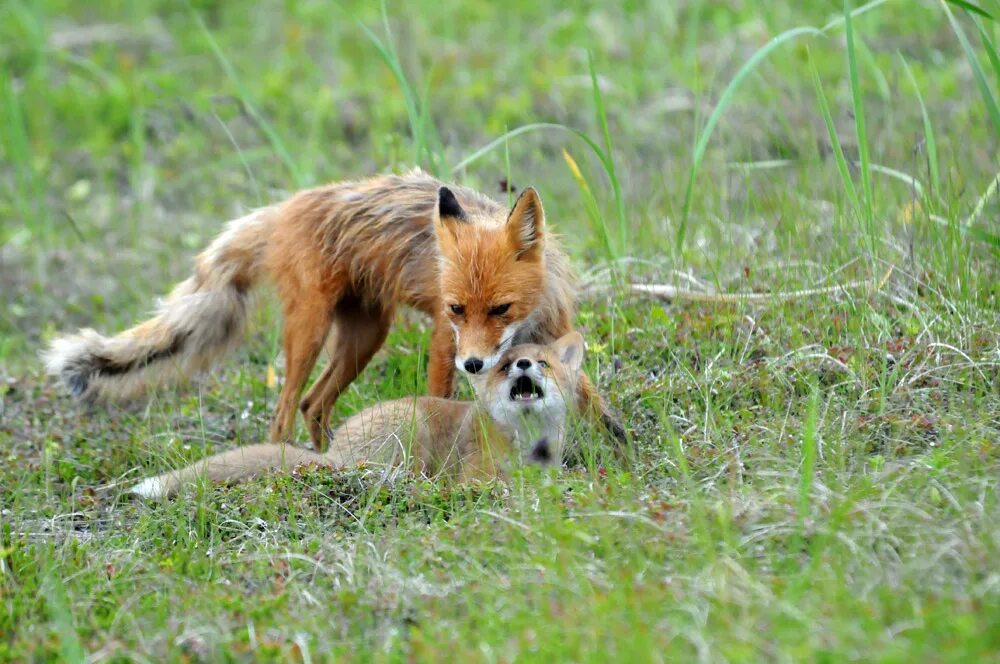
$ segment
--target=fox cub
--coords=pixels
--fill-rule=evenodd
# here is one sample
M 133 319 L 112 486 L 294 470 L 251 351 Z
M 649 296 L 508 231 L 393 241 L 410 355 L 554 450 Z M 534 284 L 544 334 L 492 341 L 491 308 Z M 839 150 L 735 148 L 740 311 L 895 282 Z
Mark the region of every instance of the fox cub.
M 513 344 L 551 342 L 571 331 L 575 304 L 573 278 L 566 258 L 546 229 L 542 203 L 535 189 L 526 188 L 509 211 L 485 195 L 464 187 L 449 187 L 419 171 L 337 183 L 299 192 L 283 203 L 260 209 L 232 222 L 197 258 L 193 275 L 175 287 L 151 319 L 110 338 L 89 329 L 56 340 L 44 354 L 48 371 L 60 377 L 74 395 L 86 398 L 120 399 L 137 396 L 148 386 L 207 368 L 242 338 L 250 290 L 266 275 L 275 285 L 283 308 L 286 375 L 269 436 L 274 443 L 291 439 L 298 409 L 302 411 L 315 449 L 322 449 L 332 406 L 385 341 L 397 307 L 405 304 L 428 314 L 434 321 L 429 360 L 429 394 L 444 398 L 453 396 L 456 370 L 473 376 L 491 370 Z M 596 416 L 621 440 L 625 433 L 585 375 L 580 374 L 576 388 L 580 407 Z M 299 397 L 324 345 L 331 360 L 303 399 Z
M 356 414 L 332 432 L 329 449 L 323 454 L 286 444 L 260 444 L 241 447 L 200 461 L 182 469 L 145 479 L 132 487 L 131 492 L 147 498 L 168 497 L 202 476 L 212 481 L 235 483 L 267 471 L 292 468 L 305 464 L 342 467 L 362 462 L 404 467 L 430 477 L 441 476 L 457 482 L 502 477 L 509 464 L 518 460 L 541 465 L 561 464 L 568 411 L 575 409 L 575 393 L 585 346 L 581 335 L 573 331 L 548 346 L 522 344 L 503 352 L 491 368 L 477 373 L 473 380 L 477 395 L 475 402 L 449 400 L 435 397 L 414 397 L 379 403 Z

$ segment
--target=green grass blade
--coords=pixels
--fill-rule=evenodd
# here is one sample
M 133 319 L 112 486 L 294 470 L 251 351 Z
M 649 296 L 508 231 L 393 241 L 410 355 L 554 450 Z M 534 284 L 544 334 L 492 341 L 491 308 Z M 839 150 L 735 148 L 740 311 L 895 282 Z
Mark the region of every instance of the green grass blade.
M 41 235 L 48 235 L 50 230 L 43 189 L 43 184 L 33 164 L 27 124 L 23 108 L 14 81 L 9 79 L 4 71 L 0 70 L 0 92 L 3 102 L 0 106 L 0 118 L 3 122 L 0 128 L 0 146 L 3 150 L 4 162 L 13 166 L 16 173 L 16 193 L 12 196 L 25 227 L 37 237 Z M 0 233 L 0 241 L 5 240 L 4 236 Z
M 54 623 L 59 639 L 59 648 L 62 661 L 76 664 L 87 661 L 84 649 L 76 629 L 70 608 L 65 587 L 62 580 L 56 572 L 50 569 L 42 590 L 50 621 Z
M 879 97 L 884 101 L 888 101 L 892 94 L 889 83 L 879 67 L 876 58 L 864 40 L 860 38 L 855 38 L 855 44 L 860 60 L 866 69 L 877 89 Z
M 199 14 L 192 9 L 195 21 L 220 65 L 227 76 L 236 87 L 239 96 L 244 107 L 263 133 L 288 170 L 297 186 L 302 188 L 308 184 L 302 174 L 296 162 L 292 157 L 284 142 L 264 116 L 258 110 L 249 91 L 243 83 L 241 79 Z
M 972 46 L 945 0 L 940 0 L 941 7 L 945 12 L 950 24 L 964 51 L 972 69 L 975 80 L 997 133 L 1000 134 L 1000 108 L 990 89 L 980 63 Z
M 375 47 L 381 57 L 390 70 L 402 90 L 404 104 L 406 109 L 414 146 L 413 161 L 419 163 L 423 150 L 422 141 L 423 133 L 421 129 L 420 115 L 415 102 L 415 95 L 398 61 L 390 47 L 365 25 L 358 20 L 358 26 Z
M 817 436 L 819 401 L 819 389 L 814 387 L 809 402 L 805 420 L 803 424 L 802 449 L 802 458 L 798 491 L 798 506 L 800 526 L 804 526 L 811 510 L 811 490 L 814 477 L 814 469 L 817 450 Z
M 562 155 L 583 197 L 585 210 L 592 226 L 592 230 L 599 238 L 607 258 L 611 261 L 615 256 L 614 244 L 611 239 L 597 200 L 587 180 L 576 161 L 565 148 Z
M 754 53 L 743 65 L 725 89 L 697 140 L 695 146 L 686 189 L 680 224 L 677 232 L 676 249 L 679 254 L 682 250 L 686 235 L 696 178 L 702 160 L 715 127 L 732 100 L 737 89 L 756 67 L 773 51 L 784 43 L 796 38 L 807 35 L 814 36 L 822 34 L 820 30 L 810 27 L 798 27 L 782 33 L 772 39 Z
M 901 53 L 898 53 L 907 76 L 915 92 L 922 115 L 929 175 L 933 193 L 937 196 L 941 194 L 937 145 L 933 128 L 922 94 L 916 80 L 908 63 Z
M 600 146 L 585 133 L 573 128 L 557 123 L 530 123 L 506 132 L 477 150 L 461 161 L 451 169 L 453 174 L 457 174 L 470 165 L 500 147 L 506 146 L 509 140 L 520 135 L 537 131 L 552 130 L 569 133 L 583 141 L 600 161 L 606 173 L 613 173 L 613 165 L 609 163 L 607 156 Z
M 964 0 L 946 0 L 947 2 L 967 11 L 995 21 L 995 17 L 980 7 Z
M 814 62 L 809 51 L 808 59 L 814 86 L 823 119 L 827 129 L 828 135 L 835 158 L 836 163 L 845 191 L 856 214 L 861 215 L 861 207 L 856 188 L 851 175 L 828 103 L 827 99 Z
M 998 88 L 1000 88 L 1000 53 L 998 53 L 997 47 L 989 35 L 981 21 L 973 15 L 972 19 L 975 23 L 985 50 L 994 72 Z
M 413 142 L 413 162 L 427 167 L 432 174 L 440 175 L 439 155 L 442 151 L 441 146 L 429 114 L 428 100 L 430 91 L 429 81 L 425 88 L 425 93 L 423 97 L 418 96 L 403 68 L 394 45 L 384 0 L 381 4 L 383 26 L 386 36 L 384 41 L 357 18 L 355 22 L 373 45 L 399 85 L 402 92 Z
M 618 221 L 618 228 L 617 247 L 619 252 L 625 253 L 627 245 L 627 221 L 623 198 L 613 159 L 613 146 L 602 96 L 595 71 L 592 54 L 588 51 L 588 63 L 595 106 L 604 139 L 604 151 L 606 159 L 602 161 L 605 165 L 614 196 Z
M 564 125 L 556 123 L 530 123 L 508 131 L 472 153 L 451 168 L 452 173 L 456 175 L 497 148 L 506 146 L 509 140 L 520 135 L 537 131 L 552 130 L 574 133 L 574 130 Z
M 1000 255 L 1000 234 L 995 233 L 977 226 L 971 226 L 967 229 L 969 235 L 974 239 L 985 244 L 989 245 L 991 249 L 995 254 Z
M 871 1 L 853 10 L 849 14 L 851 18 L 855 18 L 888 2 L 890 0 L 871 0 Z M 845 16 L 838 16 L 823 26 L 822 31 L 827 32 L 845 25 Z
M 857 54 L 850 5 L 850 0 L 845 0 L 845 27 L 850 85 L 860 163 L 863 198 L 863 207 L 865 231 L 869 241 L 872 257 L 877 258 L 878 245 L 875 230 L 874 207 L 870 160 L 864 111 L 863 94 L 861 90 L 857 68 Z

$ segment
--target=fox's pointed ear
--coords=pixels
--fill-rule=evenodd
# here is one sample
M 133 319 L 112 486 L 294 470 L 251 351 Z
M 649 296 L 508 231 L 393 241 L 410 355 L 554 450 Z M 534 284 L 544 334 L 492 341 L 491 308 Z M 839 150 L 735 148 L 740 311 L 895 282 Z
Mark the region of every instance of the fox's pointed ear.
M 452 246 L 456 238 L 454 224 L 463 223 L 468 220 L 468 216 L 459 203 L 453 192 L 448 188 L 443 186 L 438 191 L 438 199 L 432 214 L 434 229 L 439 245 L 443 249 Z
M 584 355 L 585 343 L 581 334 L 577 331 L 573 331 L 556 340 L 552 345 L 553 350 L 558 354 L 562 363 L 573 372 L 578 371 L 581 367 Z
M 544 225 L 544 213 L 539 195 L 534 188 L 528 187 L 519 196 L 508 217 L 506 224 L 508 238 L 519 258 L 539 258 L 543 247 Z
M 438 199 L 437 212 L 439 217 L 444 218 L 449 217 L 464 221 L 469 219 L 464 209 L 462 208 L 454 194 L 448 187 L 443 186 L 438 189 Z

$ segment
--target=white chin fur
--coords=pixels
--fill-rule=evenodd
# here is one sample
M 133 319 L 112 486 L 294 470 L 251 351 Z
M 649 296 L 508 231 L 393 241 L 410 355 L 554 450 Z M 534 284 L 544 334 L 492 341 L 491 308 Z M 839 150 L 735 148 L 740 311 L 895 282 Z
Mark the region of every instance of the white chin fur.
M 144 498 L 150 499 L 161 498 L 165 495 L 165 488 L 162 482 L 158 478 L 152 477 L 143 480 L 131 488 L 129 492 Z

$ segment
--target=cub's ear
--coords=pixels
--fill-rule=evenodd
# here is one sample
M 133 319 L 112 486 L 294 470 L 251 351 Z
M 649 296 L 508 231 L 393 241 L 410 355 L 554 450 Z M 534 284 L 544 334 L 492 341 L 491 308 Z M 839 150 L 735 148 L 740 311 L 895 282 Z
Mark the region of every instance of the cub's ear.
M 556 340 L 551 346 L 553 351 L 557 353 L 561 361 L 571 372 L 578 372 L 582 364 L 584 354 L 585 344 L 583 337 L 579 332 L 573 331 Z
M 544 213 L 539 195 L 534 188 L 528 187 L 519 196 L 508 217 L 506 224 L 508 239 L 519 259 L 539 259 L 542 255 L 544 228 Z

